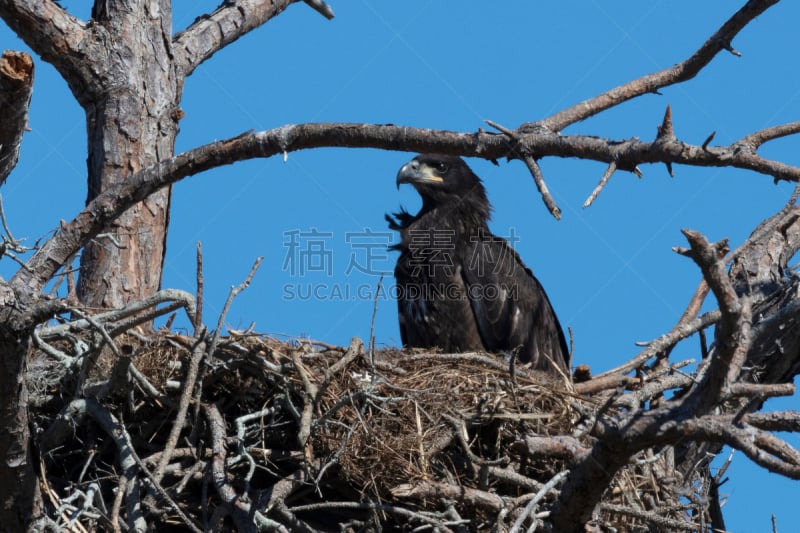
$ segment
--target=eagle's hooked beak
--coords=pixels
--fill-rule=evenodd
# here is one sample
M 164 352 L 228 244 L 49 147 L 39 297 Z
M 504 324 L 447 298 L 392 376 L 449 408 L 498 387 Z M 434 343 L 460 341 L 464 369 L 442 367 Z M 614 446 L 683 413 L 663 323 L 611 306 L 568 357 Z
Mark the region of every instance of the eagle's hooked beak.
M 396 182 L 398 190 L 400 185 L 404 183 L 416 184 L 433 183 L 441 183 L 444 181 L 442 177 L 435 174 L 434 169 L 427 165 L 422 164 L 415 159 L 402 166 L 397 175 Z

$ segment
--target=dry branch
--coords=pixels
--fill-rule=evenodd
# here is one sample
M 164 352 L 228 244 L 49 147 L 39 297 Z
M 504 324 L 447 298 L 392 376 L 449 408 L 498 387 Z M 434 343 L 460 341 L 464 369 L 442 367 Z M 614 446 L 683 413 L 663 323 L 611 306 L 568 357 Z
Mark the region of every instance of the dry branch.
M 509 146 L 506 136 L 482 132 L 462 133 L 387 125 L 318 123 L 286 126 L 271 130 L 248 134 L 196 148 L 135 173 L 123 182 L 109 188 L 93 200 L 73 221 L 66 223 L 56 235 L 45 243 L 11 280 L 12 286 L 24 297 L 34 297 L 71 255 L 126 209 L 158 190 L 191 175 L 222 165 L 257 157 L 269 157 L 291 151 L 325 146 L 364 147 L 409 151 L 436 152 L 494 159 L 513 157 L 520 149 Z M 800 181 L 800 169 L 780 162 L 764 159 L 752 152 L 741 150 L 736 146 L 702 148 L 680 142 L 644 142 L 634 139 L 621 143 L 589 136 L 565 136 L 538 131 L 530 133 L 518 132 L 518 144 L 532 159 L 548 156 L 575 157 L 606 162 L 617 161 L 617 168 L 634 170 L 641 163 L 668 162 L 699 166 L 719 166 L 749 169 L 781 180 Z
M 535 182 L 543 201 L 551 214 L 558 220 L 561 218 L 561 211 L 552 196 L 545 182 L 541 168 L 535 158 L 526 155 L 523 159 Z
M 0 185 L 2 185 L 17 163 L 23 135 L 28 125 L 28 113 L 32 91 L 33 81 L 33 59 L 25 52 L 4 51 L 0 60 L 0 115 L 3 119 L 0 123 Z
M 721 317 L 718 323 L 718 349 L 710 364 L 705 376 L 705 381 L 696 387 L 696 391 L 701 391 L 704 397 L 693 404 L 704 409 L 708 405 L 713 405 L 725 389 L 735 382 L 744 364 L 751 339 L 750 331 L 751 319 L 750 303 L 747 298 L 739 298 L 727 273 L 723 257 L 728 248 L 726 243 L 711 244 L 699 233 L 688 230 L 682 230 L 691 246 L 691 256 L 702 270 L 704 277 L 720 306 Z
M 742 138 L 737 144 L 749 146 L 751 150 L 756 150 L 765 142 L 786 136 L 800 133 L 800 121 L 789 123 L 768 128 L 750 134 Z
M 594 201 L 603 189 L 607 184 L 616 169 L 616 163 L 612 161 L 607 168 L 598 184 L 584 203 L 583 208 L 591 206 Z
M 175 35 L 173 39 L 173 44 L 179 69 L 187 77 L 203 62 L 220 50 L 249 32 L 259 27 L 282 12 L 297 0 L 266 1 L 262 0 L 238 0 L 234 2 L 224 2 L 212 13 L 200 16 L 189 26 Z
M 727 50 L 733 52 L 730 44 L 735 36 L 748 24 L 772 5 L 776 4 L 778 0 L 750 0 L 727 21 L 689 58 L 671 67 L 642 77 L 610 90 L 600 95 L 572 106 L 534 124 L 558 133 L 568 126 L 643 94 L 653 93 L 664 87 L 689 80 L 698 74 L 720 51 Z
M 494 494 L 476 489 L 457 486 L 439 482 L 424 481 L 419 483 L 399 485 L 391 489 L 391 495 L 401 499 L 416 499 L 423 500 L 433 498 L 438 499 L 443 498 L 457 501 L 497 512 L 501 510 L 505 504 L 502 498 Z

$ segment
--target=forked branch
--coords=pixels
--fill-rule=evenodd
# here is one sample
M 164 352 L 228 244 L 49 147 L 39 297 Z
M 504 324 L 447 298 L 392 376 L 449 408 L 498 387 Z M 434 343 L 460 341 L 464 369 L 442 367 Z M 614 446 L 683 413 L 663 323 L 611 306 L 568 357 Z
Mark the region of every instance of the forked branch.
M 212 13 L 198 17 L 192 24 L 174 36 L 173 45 L 180 72 L 185 76 L 190 75 L 199 65 L 220 50 L 249 32 L 259 27 L 283 11 L 298 0 L 281 0 L 277 1 L 259 0 L 239 0 L 235 2 L 224 2 Z M 327 18 L 333 18 L 333 12 L 328 4 L 320 0 L 305 0 L 309 6 Z

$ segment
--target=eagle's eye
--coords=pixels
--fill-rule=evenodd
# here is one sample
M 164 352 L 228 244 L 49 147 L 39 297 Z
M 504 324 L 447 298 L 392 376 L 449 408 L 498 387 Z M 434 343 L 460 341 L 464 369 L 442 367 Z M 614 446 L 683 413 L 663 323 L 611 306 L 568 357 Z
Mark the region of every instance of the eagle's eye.
M 445 173 L 448 169 L 447 163 L 443 162 L 438 162 L 436 165 L 436 169 L 441 173 Z

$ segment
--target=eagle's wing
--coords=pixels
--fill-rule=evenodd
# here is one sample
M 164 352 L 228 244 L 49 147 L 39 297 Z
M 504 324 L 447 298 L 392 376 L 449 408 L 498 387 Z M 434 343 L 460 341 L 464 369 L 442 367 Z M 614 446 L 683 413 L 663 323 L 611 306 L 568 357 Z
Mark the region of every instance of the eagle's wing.
M 447 352 L 460 352 L 484 349 L 483 344 L 473 314 L 471 304 L 465 296 L 466 289 L 461 265 L 453 264 L 448 267 L 430 264 L 413 257 L 408 249 L 401 253 L 395 268 L 396 291 L 401 338 L 404 345 L 411 347 L 437 347 Z
M 471 242 L 462 258 L 462 270 L 469 300 L 484 346 L 491 351 L 508 351 L 514 353 L 524 362 L 531 362 L 536 368 L 552 368 L 551 360 L 563 370 L 568 368 L 568 350 L 563 332 L 550 302 L 542 286 L 532 273 L 522 262 L 518 255 L 504 239 L 489 235 Z

